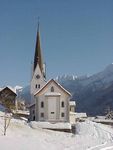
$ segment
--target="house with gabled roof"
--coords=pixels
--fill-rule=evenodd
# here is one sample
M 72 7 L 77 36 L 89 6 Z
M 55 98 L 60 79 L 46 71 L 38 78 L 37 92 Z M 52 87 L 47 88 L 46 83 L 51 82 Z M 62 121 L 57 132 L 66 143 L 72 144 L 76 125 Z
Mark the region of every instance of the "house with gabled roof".
M 9 86 L 7 86 L 5 87 L 0 89 L 0 104 L 1 104 L 7 107 L 6 103 L 7 104 L 14 106 L 15 106 L 15 102 L 16 98 L 17 95 L 15 90 Z

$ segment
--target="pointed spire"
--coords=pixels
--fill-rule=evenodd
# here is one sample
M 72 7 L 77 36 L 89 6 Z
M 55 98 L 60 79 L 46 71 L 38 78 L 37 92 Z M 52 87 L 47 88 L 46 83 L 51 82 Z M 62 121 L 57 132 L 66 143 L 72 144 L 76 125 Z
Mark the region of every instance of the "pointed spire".
M 43 62 L 41 49 L 40 40 L 39 26 L 39 18 L 38 21 L 38 27 L 37 31 L 36 44 L 35 50 L 34 63 L 34 72 L 37 65 L 38 63 L 39 65 L 41 72 L 43 72 Z

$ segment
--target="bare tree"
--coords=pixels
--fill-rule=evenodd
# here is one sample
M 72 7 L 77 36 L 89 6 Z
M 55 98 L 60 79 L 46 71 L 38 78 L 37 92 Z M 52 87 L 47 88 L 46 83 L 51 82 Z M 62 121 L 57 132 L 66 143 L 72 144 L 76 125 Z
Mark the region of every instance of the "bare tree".
M 6 135 L 6 131 L 9 126 L 11 118 L 12 117 L 10 113 L 9 115 L 7 112 L 7 109 L 5 109 L 4 118 L 4 135 Z
M 9 127 L 10 121 L 12 117 L 13 111 L 15 109 L 15 105 L 9 100 L 8 99 L 4 101 L 5 102 L 1 104 L 3 104 L 5 108 L 4 117 L 4 135 L 6 135 L 7 128 Z

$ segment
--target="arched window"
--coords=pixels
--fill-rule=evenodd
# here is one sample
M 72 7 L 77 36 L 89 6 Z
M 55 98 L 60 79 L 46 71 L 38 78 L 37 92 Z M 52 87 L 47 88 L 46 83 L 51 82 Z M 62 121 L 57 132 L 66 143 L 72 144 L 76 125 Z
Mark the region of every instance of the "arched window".
M 54 87 L 52 85 L 51 90 L 51 92 L 54 92 Z
M 61 107 L 64 107 L 64 101 L 61 102 Z
M 37 83 L 35 86 L 36 90 L 38 86 L 37 87 Z
M 44 108 L 44 102 L 42 100 L 41 104 L 41 108 Z

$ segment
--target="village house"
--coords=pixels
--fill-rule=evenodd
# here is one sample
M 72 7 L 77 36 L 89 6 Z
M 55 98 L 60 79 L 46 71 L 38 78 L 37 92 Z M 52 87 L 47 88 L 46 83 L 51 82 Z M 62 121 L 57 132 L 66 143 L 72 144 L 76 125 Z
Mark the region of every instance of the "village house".
M 6 87 L 5 87 L 1 89 L 0 90 L 0 104 L 6 107 L 6 108 L 9 107 L 10 104 L 10 107 L 13 107 L 11 108 L 15 107 L 16 96 L 17 96 L 16 92 L 14 91 L 15 90 L 8 86 Z

